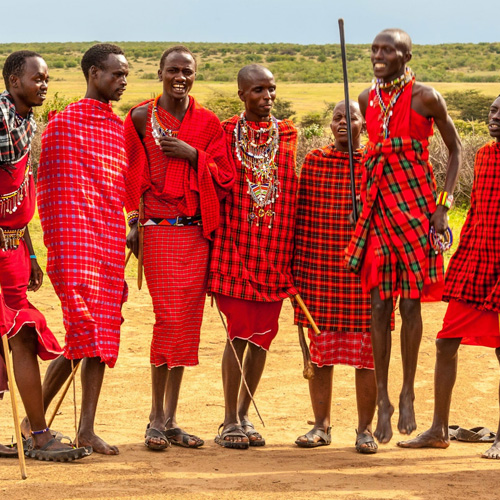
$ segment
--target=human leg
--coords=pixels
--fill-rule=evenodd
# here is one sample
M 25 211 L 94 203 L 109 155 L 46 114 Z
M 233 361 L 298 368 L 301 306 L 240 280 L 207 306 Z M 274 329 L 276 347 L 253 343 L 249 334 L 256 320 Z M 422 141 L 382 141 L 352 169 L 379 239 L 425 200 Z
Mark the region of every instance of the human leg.
M 313 378 L 309 380 L 309 391 L 315 420 L 313 429 L 306 435 L 299 436 L 295 442 L 298 446 L 305 447 L 311 447 L 311 444 L 320 443 L 324 441 L 323 437 L 314 431 L 320 430 L 328 435 L 330 426 L 332 396 L 333 366 L 326 366 L 318 367 L 318 365 L 313 363 L 313 368 L 314 374 Z
M 91 446 L 94 452 L 109 455 L 115 455 L 119 453 L 118 447 L 108 444 L 94 433 L 94 427 L 96 411 L 106 366 L 98 357 L 84 359 L 81 371 L 82 389 L 82 403 L 80 421 L 78 432 L 78 442 L 80 446 Z
M 409 448 L 420 448 L 424 447 L 441 448 L 446 448 L 449 446 L 448 423 L 452 392 L 456 380 L 458 356 L 458 349 L 462 338 L 441 338 L 436 340 L 436 360 L 434 382 L 434 413 L 433 422 L 431 428 L 413 439 L 405 441 L 399 442 L 398 446 Z
M 416 428 L 416 424 L 414 410 L 414 383 L 418 359 L 419 348 L 422 336 L 422 329 L 421 306 L 419 299 L 400 299 L 400 310 L 402 319 L 401 338 L 401 350 L 403 370 L 403 384 L 401 394 L 400 392 L 398 429 L 403 434 L 411 434 Z
M 482 454 L 482 458 L 496 459 L 500 459 L 500 420 L 496 435 L 496 439 L 490 448 Z M 500 348 L 496 348 L 495 353 L 499 362 L 500 362 Z M 500 403 L 500 385 L 499 387 L 499 405 Z
M 152 364 L 151 367 L 152 389 L 152 405 L 145 437 L 146 439 L 145 443 L 150 449 L 157 450 L 165 449 L 168 445 L 168 441 L 163 434 L 165 429 L 165 423 L 164 400 L 168 374 L 168 368 L 166 364 L 157 367 Z
M 373 453 L 377 450 L 377 446 L 372 437 L 372 422 L 375 412 L 377 396 L 377 388 L 374 370 L 366 369 L 356 369 L 355 374 L 356 394 L 358 417 L 358 422 L 356 444 L 356 449 L 362 453 Z
M 371 332 L 377 390 L 377 399 L 378 413 L 377 426 L 374 434 L 380 443 L 388 443 L 392 437 L 391 419 L 394 409 L 389 399 L 388 390 L 388 377 L 391 349 L 391 341 L 390 324 L 393 307 L 393 302 L 392 298 L 381 300 L 378 288 L 371 289 Z

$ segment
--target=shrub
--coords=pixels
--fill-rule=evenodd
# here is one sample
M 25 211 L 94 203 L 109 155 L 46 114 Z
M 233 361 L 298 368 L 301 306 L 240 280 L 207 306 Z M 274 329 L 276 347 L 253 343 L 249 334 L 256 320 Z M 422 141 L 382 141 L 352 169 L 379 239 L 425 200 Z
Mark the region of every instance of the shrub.
M 292 102 L 281 98 L 276 98 L 273 107 L 272 112 L 275 117 L 281 120 L 286 119 L 293 119 L 295 113 L 292 107 Z
M 472 89 L 464 91 L 455 91 L 449 92 L 444 95 L 451 117 L 467 121 L 473 120 L 486 122 L 489 108 L 495 97 L 480 94 L 478 90 Z
M 322 133 L 320 136 L 316 135 L 307 136 L 304 132 L 304 130 L 300 130 L 299 135 L 297 149 L 297 165 L 296 169 L 298 176 L 299 174 L 306 155 L 311 151 L 315 149 L 323 147 L 327 145 L 331 142 L 330 138 L 325 136 Z
M 304 128 L 309 128 L 314 125 L 315 125 L 321 128 L 325 125 L 325 117 L 323 113 L 313 111 L 305 114 L 300 121 L 300 125 Z
M 218 93 L 217 92 L 214 96 L 204 103 L 205 108 L 206 107 L 215 113 L 221 121 L 229 118 L 233 116 L 242 112 L 243 108 L 243 104 L 241 100 L 237 97 L 231 97 Z
M 140 79 L 150 80 L 154 80 L 158 78 L 158 74 L 156 73 L 144 73 L 139 76 Z

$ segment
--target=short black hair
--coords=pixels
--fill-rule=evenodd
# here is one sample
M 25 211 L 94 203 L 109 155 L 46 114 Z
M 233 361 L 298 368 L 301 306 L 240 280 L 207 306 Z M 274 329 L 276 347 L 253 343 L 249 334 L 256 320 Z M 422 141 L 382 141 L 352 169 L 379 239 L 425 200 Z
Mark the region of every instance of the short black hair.
M 108 43 L 101 43 L 93 46 L 88 49 L 83 56 L 81 62 L 81 67 L 87 82 L 89 79 L 89 71 L 92 66 L 103 69 L 103 63 L 106 61 L 110 54 L 124 55 L 123 51 L 119 46 Z
M 10 54 L 5 61 L 2 72 L 3 77 L 5 84 L 6 89 L 9 90 L 9 81 L 11 74 L 19 77 L 23 74 L 26 64 L 26 60 L 33 57 L 38 57 L 43 59 L 41 55 L 33 51 L 25 50 L 20 50 Z
M 169 54 L 176 52 L 179 53 L 186 53 L 190 55 L 193 59 L 195 64 L 195 70 L 197 70 L 197 63 L 196 59 L 194 55 L 186 46 L 182 45 L 177 45 L 169 48 L 164 51 L 161 57 L 160 62 L 160 69 L 163 69 L 163 66 L 165 61 Z

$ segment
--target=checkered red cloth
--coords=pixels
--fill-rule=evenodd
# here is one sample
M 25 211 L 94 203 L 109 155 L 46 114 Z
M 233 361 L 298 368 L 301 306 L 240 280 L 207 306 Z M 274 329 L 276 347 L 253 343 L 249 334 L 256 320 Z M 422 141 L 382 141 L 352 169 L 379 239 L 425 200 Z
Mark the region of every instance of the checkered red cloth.
M 300 174 L 295 235 L 295 252 L 293 270 L 295 284 L 316 323 L 320 329 L 344 332 L 369 332 L 371 319 L 370 296 L 362 291 L 359 277 L 347 270 L 344 263 L 345 249 L 351 238 L 353 229 L 348 220 L 352 207 L 349 161 L 348 153 L 337 151 L 333 144 L 311 151 L 306 157 Z M 358 188 L 361 180 L 361 169 L 360 160 L 363 149 L 354 152 L 354 160 L 356 183 Z M 310 326 L 299 306 L 295 305 L 295 323 L 305 327 Z
M 168 167 L 161 178 L 153 178 L 148 171 L 148 158 L 131 118 L 130 112 L 125 121 L 125 137 L 129 166 L 126 188 L 127 192 L 125 205 L 127 212 L 138 210 L 140 195 L 149 189 L 156 198 L 176 207 L 180 215 L 191 216 L 202 213 L 204 236 L 210 239 L 214 230 L 219 226 L 220 216 L 220 200 L 226 196 L 234 181 L 235 170 L 231 157 L 228 153 L 220 123 L 215 114 L 198 104 L 194 98 L 190 96 L 189 107 L 180 126 L 177 138 L 186 142 L 198 150 L 198 164 L 196 172 L 187 160 L 176 158 L 167 158 Z M 152 101 L 146 101 L 137 105 L 143 105 Z
M 369 331 L 361 332 L 348 332 L 322 331 L 320 335 L 316 335 L 312 329 L 308 329 L 308 333 L 310 344 L 311 361 L 319 367 L 326 366 L 331 366 L 341 364 L 350 366 L 359 369 L 374 369 L 371 335 Z
M 471 205 L 461 232 L 459 246 L 451 259 L 446 272 L 445 285 L 443 300 L 448 301 L 454 299 L 467 302 L 479 310 L 488 310 L 500 312 L 500 143 L 492 142 L 480 148 L 476 155 L 475 164 L 474 182 L 471 197 Z
M 399 114 L 402 118 L 397 122 L 402 124 L 392 138 L 381 140 L 378 109 L 373 89 L 370 93 L 366 118 L 370 141 L 363 159 L 364 167 L 361 188 L 362 211 L 357 223 L 354 235 L 346 252 L 347 267 L 356 273 L 365 265 L 376 265 L 380 298 L 386 299 L 398 293 L 404 298 L 420 298 L 424 284 L 439 283 L 443 278 L 443 260 L 441 255 L 436 255 L 428 243 L 429 220 L 436 207 L 436 185 L 431 165 L 428 160 L 428 141 L 422 137 L 433 123 L 427 120 L 417 124 L 410 120 L 416 114 L 411 112 L 411 86 L 407 87 L 396 104 L 392 120 Z M 363 262 L 368 244 L 373 245 L 374 262 Z
M 70 105 L 51 119 L 42 137 L 42 149 L 38 174 L 38 207 L 48 253 L 47 272 L 62 304 L 66 334 L 65 357 L 72 359 L 97 356 L 110 367 L 114 366 L 118 355 L 121 320 L 121 305 L 126 299 L 126 286 L 124 278 L 125 221 L 123 210 L 127 164 L 124 143 L 122 122 L 113 112 L 110 104 L 91 99 L 83 99 Z
M 285 120 L 279 122 L 279 148 L 275 158 L 281 191 L 272 209 L 276 212 L 270 229 L 267 224 L 249 225 L 248 216 L 253 209 L 253 204 L 244 175 L 244 168 L 236 157 L 234 131 L 240 116 L 235 116 L 222 124 L 236 164 L 236 180 L 231 193 L 222 204 L 221 225 L 215 234 L 210 265 L 209 290 L 229 296 L 248 300 L 267 301 L 281 300 L 297 293 L 293 283 L 292 269 L 293 243 L 296 207 L 297 177 L 295 172 L 296 160 L 297 132 L 291 121 Z M 268 127 L 269 123 L 259 123 L 247 122 L 249 126 L 257 128 Z
M 152 297 L 155 316 L 150 356 L 151 364 L 158 366 L 165 364 L 170 368 L 181 366 L 194 366 L 198 364 L 198 352 L 206 291 L 209 251 L 209 242 L 203 235 L 201 227 L 195 226 L 178 227 L 168 226 L 149 226 L 144 228 L 144 269 L 149 291 Z

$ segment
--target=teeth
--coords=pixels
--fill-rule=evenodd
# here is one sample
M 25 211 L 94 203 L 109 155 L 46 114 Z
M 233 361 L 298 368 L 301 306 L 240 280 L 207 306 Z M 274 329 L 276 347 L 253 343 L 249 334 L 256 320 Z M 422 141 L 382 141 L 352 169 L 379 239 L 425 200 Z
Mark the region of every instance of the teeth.
M 384 68 L 385 66 L 385 64 L 383 63 L 377 63 L 373 66 L 376 68 Z

